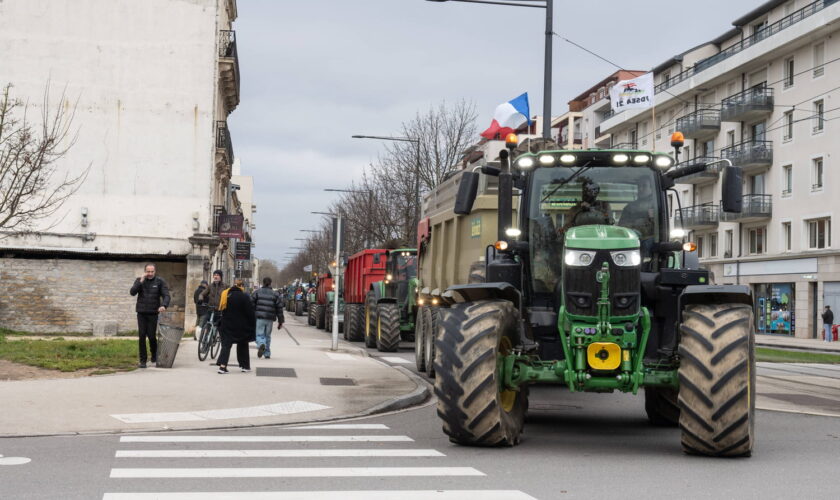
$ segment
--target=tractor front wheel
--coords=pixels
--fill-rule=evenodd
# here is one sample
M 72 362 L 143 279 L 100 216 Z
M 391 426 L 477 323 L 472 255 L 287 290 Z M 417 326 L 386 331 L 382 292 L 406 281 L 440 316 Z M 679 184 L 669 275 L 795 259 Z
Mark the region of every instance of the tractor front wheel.
M 680 363 L 679 373 L 680 387 L 678 402 L 680 409 L 679 424 L 682 431 L 682 445 L 685 452 L 691 454 L 732 457 L 750 455 L 754 444 L 755 396 L 755 346 L 753 311 L 749 305 L 731 304 L 687 305 L 683 313 L 684 322 L 680 325 L 681 342 L 679 347 Z
M 428 307 L 424 306 L 421 306 L 417 309 L 415 331 L 415 359 L 416 369 L 420 372 L 426 372 L 426 348 L 425 339 L 426 317 Z
M 398 305 L 394 303 L 381 303 L 377 305 L 377 312 L 376 347 L 379 352 L 397 352 L 401 338 L 400 333 L 400 313 Z
M 434 362 L 436 353 L 435 342 L 439 331 L 441 308 L 436 306 L 428 307 L 427 320 L 425 328 L 426 360 L 426 372 L 429 378 L 435 378 L 435 371 Z
M 437 350 L 434 365 L 436 374 L 435 393 L 438 399 L 437 412 L 443 421 L 443 429 L 453 443 L 476 446 L 512 446 L 519 443 L 527 407 L 527 389 L 513 390 L 502 390 L 500 383 L 499 356 L 510 354 L 518 339 L 519 314 L 512 302 L 503 300 L 481 300 L 455 304 L 450 308 L 440 309 L 440 329 L 435 344 Z

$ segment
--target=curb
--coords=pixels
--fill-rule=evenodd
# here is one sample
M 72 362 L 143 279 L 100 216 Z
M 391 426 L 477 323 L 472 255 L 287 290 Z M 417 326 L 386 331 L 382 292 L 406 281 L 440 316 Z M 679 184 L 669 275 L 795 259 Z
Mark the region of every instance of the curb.
M 756 340 L 756 347 L 770 348 L 779 350 L 803 352 L 813 352 L 829 354 L 834 354 L 840 356 L 840 351 L 833 349 L 827 349 L 818 347 L 802 346 L 788 346 L 771 343 L 766 343 Z

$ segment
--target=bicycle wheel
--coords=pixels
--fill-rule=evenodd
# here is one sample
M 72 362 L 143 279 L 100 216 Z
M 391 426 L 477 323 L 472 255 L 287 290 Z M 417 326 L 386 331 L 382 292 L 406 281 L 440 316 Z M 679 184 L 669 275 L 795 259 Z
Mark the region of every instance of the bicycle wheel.
M 198 348 L 198 358 L 201 362 L 205 360 L 210 349 L 211 331 L 211 325 L 208 323 L 202 327 L 201 333 L 199 337 Z
M 211 359 L 216 359 L 220 349 L 221 345 L 221 339 L 218 330 L 214 329 L 214 334 L 215 334 L 213 343 L 210 347 L 210 351 Z

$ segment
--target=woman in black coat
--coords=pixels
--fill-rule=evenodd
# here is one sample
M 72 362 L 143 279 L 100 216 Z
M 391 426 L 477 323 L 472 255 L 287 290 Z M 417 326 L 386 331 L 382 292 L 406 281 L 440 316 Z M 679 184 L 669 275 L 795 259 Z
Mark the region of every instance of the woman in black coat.
M 249 347 L 249 342 L 255 341 L 256 325 L 255 311 L 250 297 L 243 292 L 244 288 L 242 280 L 236 280 L 235 285 L 226 291 L 226 295 L 223 299 L 224 306 L 221 324 L 221 332 L 222 346 L 218 361 L 219 367 L 218 374 L 228 374 L 227 366 L 232 345 L 237 344 L 237 358 L 242 372 L 250 372 Z

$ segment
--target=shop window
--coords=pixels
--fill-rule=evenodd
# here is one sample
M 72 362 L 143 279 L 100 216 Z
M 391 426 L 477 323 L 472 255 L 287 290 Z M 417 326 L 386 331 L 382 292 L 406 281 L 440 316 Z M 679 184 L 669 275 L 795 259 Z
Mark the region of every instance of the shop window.
M 830 247 L 830 218 L 821 218 L 807 221 L 808 229 L 809 249 L 821 249 Z
M 793 283 L 772 283 L 770 284 L 758 284 L 754 285 L 757 307 L 756 323 L 758 333 L 791 334 L 795 329 L 795 315 L 794 311 L 795 299 L 795 289 Z
M 766 227 L 758 227 L 748 229 L 749 237 L 749 254 L 764 254 L 766 251 Z

